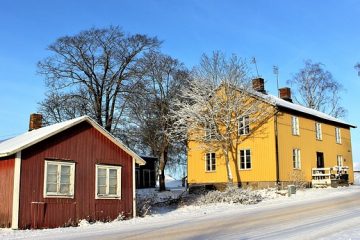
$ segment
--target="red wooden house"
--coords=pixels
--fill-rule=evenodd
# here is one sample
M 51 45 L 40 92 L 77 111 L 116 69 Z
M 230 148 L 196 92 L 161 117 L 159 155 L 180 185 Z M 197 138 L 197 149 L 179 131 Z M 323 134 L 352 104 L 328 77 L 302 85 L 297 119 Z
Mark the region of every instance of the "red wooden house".
M 16 137 L 0 142 L 0 226 L 16 229 L 39 228 L 49 228 L 63 226 L 76 225 L 80 219 L 85 219 L 92 221 L 99 220 L 106 221 L 115 219 L 121 214 L 127 217 L 135 216 L 135 164 L 145 164 L 144 160 L 137 155 L 93 120 L 86 116 L 34 130 L 41 122 L 41 115 L 33 114 L 30 121 L 30 131 Z

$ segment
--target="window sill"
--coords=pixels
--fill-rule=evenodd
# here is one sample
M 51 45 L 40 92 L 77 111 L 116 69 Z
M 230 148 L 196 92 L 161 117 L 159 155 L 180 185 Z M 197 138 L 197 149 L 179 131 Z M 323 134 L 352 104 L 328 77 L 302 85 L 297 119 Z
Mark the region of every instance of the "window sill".
M 205 171 L 205 173 L 215 173 L 217 171 L 215 170 L 211 171 Z
M 249 136 L 251 134 L 249 133 L 245 134 L 237 134 L 240 136 Z
M 42 197 L 47 198 L 63 198 L 70 199 L 74 199 L 74 195 L 45 195 Z
M 301 168 L 293 168 L 293 170 L 299 170 L 300 172 Z
M 103 199 L 108 200 L 106 199 L 113 200 L 121 200 L 121 196 L 96 196 L 95 199 Z
M 237 169 L 240 171 L 250 171 L 254 169 L 250 168 L 248 169 Z

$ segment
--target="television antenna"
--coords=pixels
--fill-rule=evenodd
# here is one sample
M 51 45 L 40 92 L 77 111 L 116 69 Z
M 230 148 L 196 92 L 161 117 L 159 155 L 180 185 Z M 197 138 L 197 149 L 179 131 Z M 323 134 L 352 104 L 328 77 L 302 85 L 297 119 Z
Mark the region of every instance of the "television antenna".
M 273 72 L 276 76 L 276 80 L 277 86 L 278 97 L 280 96 L 279 93 L 279 67 L 276 65 L 274 65 L 273 68 Z

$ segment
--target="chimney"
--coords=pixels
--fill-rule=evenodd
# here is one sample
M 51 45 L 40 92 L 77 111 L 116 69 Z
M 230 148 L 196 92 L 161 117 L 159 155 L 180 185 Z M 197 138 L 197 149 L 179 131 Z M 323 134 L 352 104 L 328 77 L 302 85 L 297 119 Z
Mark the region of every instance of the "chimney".
M 280 88 L 279 91 L 280 98 L 287 101 L 292 102 L 291 95 L 291 89 L 287 87 L 283 87 L 285 88 Z
M 42 126 L 42 115 L 40 114 L 34 113 L 30 115 L 29 127 L 29 131 L 30 131 L 41 128 Z
M 252 80 L 252 85 L 254 90 L 262 93 L 266 94 L 266 93 L 264 85 L 264 79 L 262 78 L 256 78 Z

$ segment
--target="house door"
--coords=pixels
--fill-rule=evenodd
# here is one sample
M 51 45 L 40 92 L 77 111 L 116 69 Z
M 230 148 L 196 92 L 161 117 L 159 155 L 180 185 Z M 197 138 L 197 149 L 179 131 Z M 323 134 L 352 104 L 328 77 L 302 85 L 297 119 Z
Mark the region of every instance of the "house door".
M 324 162 L 324 156 L 323 152 L 319 152 L 315 153 L 317 154 L 317 168 L 323 168 L 325 167 Z

